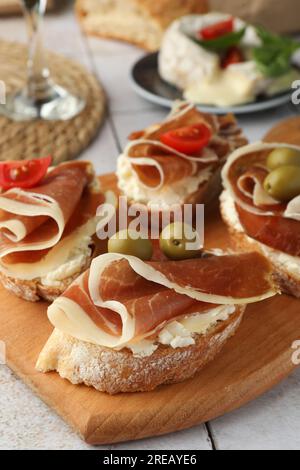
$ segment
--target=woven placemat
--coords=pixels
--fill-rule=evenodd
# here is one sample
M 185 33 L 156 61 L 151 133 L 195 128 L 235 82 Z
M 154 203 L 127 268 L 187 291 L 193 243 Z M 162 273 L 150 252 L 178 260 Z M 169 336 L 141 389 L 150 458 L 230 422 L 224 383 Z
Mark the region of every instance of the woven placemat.
M 87 147 L 98 131 L 105 115 L 105 96 L 102 86 L 95 77 L 78 64 L 57 54 L 48 53 L 48 60 L 52 76 L 55 81 L 75 94 L 85 98 L 87 105 L 80 115 L 70 121 L 46 121 L 38 120 L 30 122 L 14 122 L 0 115 L 0 160 L 13 160 L 37 158 L 48 155 L 52 155 L 55 164 L 74 158 L 79 155 L 81 151 Z M 0 80 L 5 81 L 7 94 L 21 88 L 25 84 L 27 48 L 19 43 L 0 41 Z

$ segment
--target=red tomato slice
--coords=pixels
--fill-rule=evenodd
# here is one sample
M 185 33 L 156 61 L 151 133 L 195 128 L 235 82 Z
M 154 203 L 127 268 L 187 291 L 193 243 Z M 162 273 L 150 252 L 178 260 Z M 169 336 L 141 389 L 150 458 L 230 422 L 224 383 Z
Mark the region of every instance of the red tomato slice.
M 161 142 L 179 152 L 184 153 L 188 155 L 194 155 L 200 152 L 209 142 L 211 138 L 212 134 L 210 129 L 206 125 L 202 124 L 196 124 L 198 125 L 189 126 L 180 128 L 167 132 L 160 137 Z
M 200 37 L 205 40 L 212 40 L 233 32 L 234 30 L 234 18 L 229 18 L 228 20 L 222 21 L 210 26 L 206 27 L 199 31 L 199 37 Z
M 244 57 L 242 51 L 237 47 L 231 47 L 227 52 L 221 63 L 222 68 L 226 68 L 230 66 L 231 65 L 240 63 L 244 62 Z
M 14 161 L 0 163 L 0 187 L 5 190 L 18 187 L 19 188 L 31 188 L 37 185 L 43 179 L 46 174 L 49 167 L 51 165 L 52 157 L 48 156 L 40 159 L 28 160 L 13 162 Z

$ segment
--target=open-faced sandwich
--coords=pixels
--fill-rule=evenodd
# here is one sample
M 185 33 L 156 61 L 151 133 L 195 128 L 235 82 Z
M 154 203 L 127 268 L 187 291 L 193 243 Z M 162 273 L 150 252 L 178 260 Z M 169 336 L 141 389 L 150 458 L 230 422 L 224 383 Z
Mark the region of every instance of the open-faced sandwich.
M 37 368 L 40 372 L 56 371 L 74 384 L 83 383 L 109 393 L 148 391 L 162 384 L 179 382 L 191 377 L 218 354 L 226 342 L 238 329 L 247 305 L 273 296 L 276 292 L 270 262 L 259 253 L 237 254 L 221 254 L 217 256 L 211 252 L 198 252 L 198 256 L 183 260 L 188 254 L 183 252 L 184 243 L 173 243 L 172 259 L 155 254 L 148 262 L 151 252 L 148 248 L 149 240 L 136 239 L 134 243 L 145 244 L 143 250 L 134 246 L 132 237 L 129 250 L 125 245 L 129 242 L 119 240 L 122 245 L 119 251 L 147 254 L 142 259 L 136 256 L 119 253 L 107 253 L 94 259 L 89 270 L 78 278 L 48 309 L 49 320 L 55 328 L 38 359 Z M 162 238 L 160 244 L 165 253 L 169 255 L 169 241 L 174 239 L 166 237 L 166 244 Z M 110 248 L 118 248 L 115 243 Z
M 233 106 L 255 101 L 258 96 L 271 96 L 283 91 L 289 90 L 293 81 L 299 78 L 300 74 L 292 65 L 293 54 L 299 47 L 299 43 L 290 38 L 282 37 L 272 34 L 260 27 L 254 27 L 237 18 L 221 13 L 210 13 L 205 15 L 194 15 L 182 17 L 171 25 L 165 34 L 159 56 L 159 71 L 162 78 L 166 81 L 182 90 L 186 99 L 197 103 L 221 106 Z
M 224 220 L 227 224 L 237 247 L 245 251 L 256 250 L 265 255 L 272 264 L 282 291 L 300 298 L 300 147 L 290 146 L 286 144 L 273 144 L 257 143 L 242 148 L 233 153 L 223 170 L 223 181 L 225 189 L 221 197 L 221 211 Z
M 246 139 L 239 128 L 236 119 L 231 115 L 219 117 L 201 113 L 193 105 L 179 102 L 175 104 L 174 108 L 165 121 L 154 125 L 140 132 L 133 133 L 130 137 L 130 142 L 118 159 L 117 175 L 119 189 L 132 202 L 145 204 L 149 207 L 157 207 L 161 209 L 167 209 L 174 204 L 195 203 L 201 203 L 211 199 L 212 194 L 216 194 L 220 186 L 217 176 L 227 157 L 235 149 L 247 143 Z
M 49 168 L 52 158 L 44 158 L 39 160 L 16 162 L 5 162 L 0 164 L 0 241 L 0 276 L 3 286 L 18 296 L 30 301 L 36 301 L 41 298 L 51 301 L 60 295 L 78 275 L 88 268 L 93 257 L 96 256 L 94 236 L 97 222 L 96 213 L 97 207 L 104 202 L 104 196 L 101 191 L 91 163 L 87 162 L 70 162 L 61 164 L 55 168 Z

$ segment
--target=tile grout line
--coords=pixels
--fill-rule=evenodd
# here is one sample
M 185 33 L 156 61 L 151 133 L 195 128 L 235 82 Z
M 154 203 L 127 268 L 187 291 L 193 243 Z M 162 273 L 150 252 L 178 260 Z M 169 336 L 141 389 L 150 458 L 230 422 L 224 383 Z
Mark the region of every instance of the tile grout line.
M 213 451 L 217 451 L 218 450 L 216 442 L 212 428 L 210 422 L 205 422 L 204 425 L 206 429 L 211 446 Z
M 109 111 L 108 115 L 108 119 L 112 133 L 116 143 L 118 149 L 121 154 L 122 152 L 122 147 L 118 134 L 117 129 L 112 115 Z
M 82 42 L 86 51 L 87 56 L 90 62 L 91 67 L 92 71 L 101 83 L 101 78 L 96 67 L 93 55 L 88 43 L 87 39 L 84 35 L 80 28 L 78 26 Z M 107 111 L 108 123 L 117 147 L 120 152 L 121 152 L 121 145 L 113 118 L 112 112 L 108 102 Z

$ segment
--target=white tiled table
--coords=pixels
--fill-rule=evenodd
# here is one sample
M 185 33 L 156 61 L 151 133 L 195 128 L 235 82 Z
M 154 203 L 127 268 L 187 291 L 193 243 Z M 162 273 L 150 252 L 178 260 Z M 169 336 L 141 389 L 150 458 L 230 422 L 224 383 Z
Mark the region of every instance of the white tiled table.
M 96 73 L 104 84 L 110 103 L 109 116 L 99 136 L 81 157 L 93 160 L 99 174 L 114 170 L 119 149 L 124 143 L 128 133 L 159 120 L 165 116 L 166 110 L 155 107 L 136 96 L 130 87 L 129 74 L 130 67 L 143 52 L 131 46 L 97 39 L 87 39 L 82 36 L 70 8 L 59 14 L 47 17 L 45 34 L 47 44 L 50 48 L 78 61 Z M 218 449 L 300 449 L 300 370 L 275 389 L 242 409 L 207 424 L 183 432 L 133 443 L 129 443 L 108 447 L 116 449 L 201 449 L 205 450 Z M 90 448 L 50 409 L 37 398 L 27 387 L 4 366 L 0 366 L 0 449 L 86 449 Z M 289 106 L 266 113 L 241 118 L 240 122 L 251 141 L 260 139 L 272 124 L 292 114 Z M 14 19 L 0 19 L 0 36 L 5 39 L 25 41 L 24 22 L 19 18 Z

